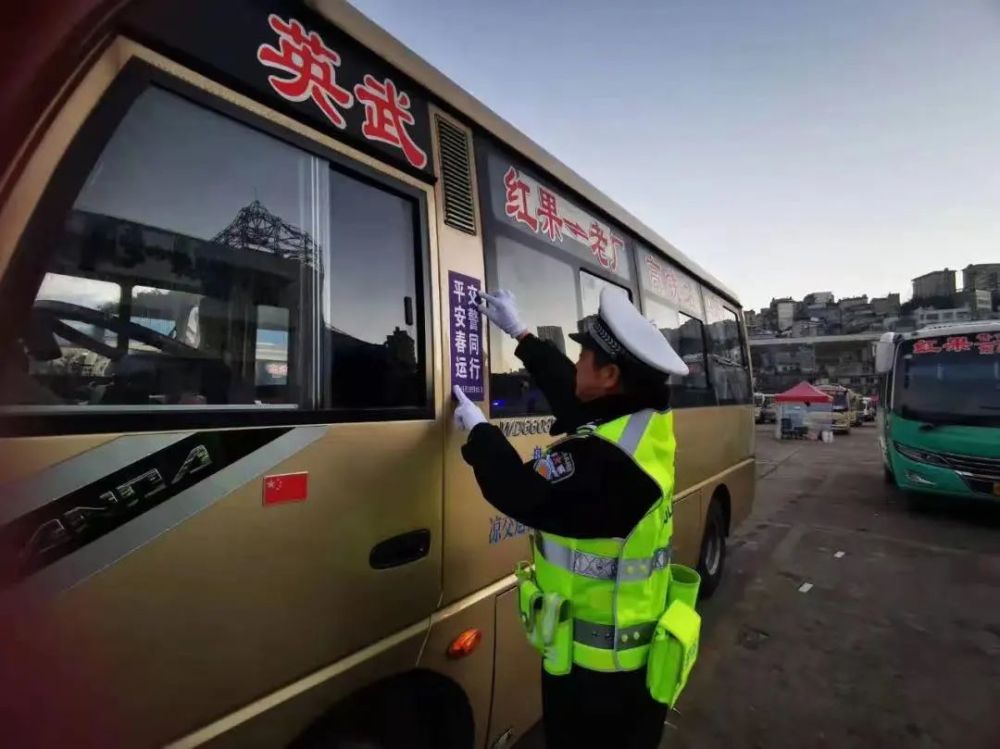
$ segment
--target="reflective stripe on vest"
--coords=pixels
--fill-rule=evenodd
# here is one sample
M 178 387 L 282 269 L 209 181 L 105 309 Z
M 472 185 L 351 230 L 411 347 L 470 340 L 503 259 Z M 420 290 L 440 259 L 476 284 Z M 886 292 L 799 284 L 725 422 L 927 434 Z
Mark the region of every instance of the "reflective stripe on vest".
M 625 452 L 659 487 L 661 495 L 625 538 L 576 539 L 543 532 L 536 534 L 534 553 L 535 582 L 544 593 L 557 593 L 570 601 L 573 620 L 573 663 L 588 669 L 602 671 L 634 670 L 645 666 L 652 634 L 665 605 L 669 574 L 675 448 L 672 413 L 646 410 L 599 425 L 588 425 L 578 433 L 606 440 Z
M 614 625 L 606 624 L 600 624 L 577 619 L 574 623 L 574 642 L 595 648 L 611 650 L 615 647 L 616 639 Z M 632 626 L 618 629 L 617 641 L 619 649 L 624 650 L 649 645 L 657 622 L 651 621 Z
M 649 577 L 652 573 L 665 568 L 670 564 L 672 553 L 670 545 L 654 550 L 652 557 L 619 560 L 619 556 L 609 556 L 584 552 L 564 545 L 553 537 L 546 534 L 540 534 L 535 542 L 539 553 L 550 563 L 569 572 L 586 577 L 604 580 L 616 580 L 620 563 L 624 568 L 621 580 L 641 580 Z

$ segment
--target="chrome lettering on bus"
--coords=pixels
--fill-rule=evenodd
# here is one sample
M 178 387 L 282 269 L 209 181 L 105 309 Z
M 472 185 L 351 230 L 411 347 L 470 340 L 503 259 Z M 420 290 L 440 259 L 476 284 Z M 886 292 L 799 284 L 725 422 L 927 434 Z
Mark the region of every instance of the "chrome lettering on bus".
M 208 451 L 204 445 L 198 444 L 192 448 L 188 455 L 174 477 L 171 483 L 176 484 L 186 476 L 194 474 L 211 465 L 212 461 Z
M 541 417 L 539 418 L 521 418 L 500 420 L 497 424 L 503 434 L 508 438 L 531 435 L 548 435 L 555 421 L 554 417 Z
M 138 512 L 153 498 L 169 488 L 163 474 L 158 467 L 149 467 L 128 480 L 103 491 L 97 490 L 97 499 L 81 498 L 82 503 L 65 509 L 59 508 L 54 511 L 58 516 L 40 520 L 38 525 L 19 553 L 19 561 L 23 564 L 57 551 L 61 546 L 69 546 L 116 522 L 122 522 Z M 213 464 L 208 448 L 200 443 L 194 445 L 178 468 L 170 484 L 174 485 Z
M 145 500 L 166 489 L 166 485 L 159 470 L 155 468 L 151 468 L 138 476 L 117 487 L 116 493 L 125 506 L 131 506 L 140 500 Z

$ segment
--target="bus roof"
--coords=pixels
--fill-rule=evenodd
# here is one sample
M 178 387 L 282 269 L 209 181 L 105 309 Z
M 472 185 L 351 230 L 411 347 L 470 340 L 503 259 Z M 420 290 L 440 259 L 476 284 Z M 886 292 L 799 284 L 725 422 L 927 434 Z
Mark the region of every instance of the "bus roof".
M 738 305 L 740 300 L 737 294 L 639 219 L 534 142 L 527 136 L 502 118 L 359 11 L 344 0 L 306 0 L 308 4 L 332 23 L 363 43 L 463 116 L 505 143 L 602 210 L 636 235 Z
M 941 323 L 926 326 L 914 332 L 903 334 L 903 340 L 946 335 L 965 335 L 983 332 L 1000 331 L 1000 320 L 984 320 L 986 321 L 946 323 Z

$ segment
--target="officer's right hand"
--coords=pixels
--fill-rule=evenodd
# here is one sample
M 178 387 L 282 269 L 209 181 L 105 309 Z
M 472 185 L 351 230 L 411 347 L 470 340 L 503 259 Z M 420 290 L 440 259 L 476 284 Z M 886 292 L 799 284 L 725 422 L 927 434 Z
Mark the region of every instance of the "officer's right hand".
M 465 432 L 470 432 L 478 424 L 488 422 L 481 409 L 468 399 L 464 392 L 456 385 L 453 390 L 457 403 L 454 413 L 454 421 L 458 429 Z
M 513 293 L 507 290 L 499 290 L 494 294 L 481 294 L 479 309 L 491 322 L 512 337 L 519 338 L 528 331 L 520 321 Z

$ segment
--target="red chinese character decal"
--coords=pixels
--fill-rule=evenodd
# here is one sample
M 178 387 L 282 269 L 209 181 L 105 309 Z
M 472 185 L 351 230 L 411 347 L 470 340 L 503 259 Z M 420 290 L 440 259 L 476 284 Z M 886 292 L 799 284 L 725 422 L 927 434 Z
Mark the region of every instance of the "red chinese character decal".
M 336 84 L 336 67 L 340 65 L 340 55 L 324 44 L 318 33 L 306 31 L 301 23 L 293 18 L 286 22 L 275 14 L 270 14 L 268 20 L 270 27 L 279 37 L 278 49 L 266 44 L 259 45 L 257 53 L 257 60 L 265 66 L 279 69 L 291 75 L 288 79 L 269 74 L 268 81 L 277 94 L 290 101 L 300 102 L 311 98 L 334 126 L 341 129 L 346 128 L 346 121 L 337 107 L 350 108 L 354 101 L 351 92 Z
M 994 341 L 979 341 L 976 345 L 980 355 L 990 355 L 1000 353 L 1000 344 Z
M 613 271 L 617 271 L 618 259 L 624 248 L 624 239 L 612 234 L 611 239 L 611 260 L 610 269 Z
M 569 219 L 563 219 L 564 226 L 577 238 L 585 242 L 589 239 L 588 234 L 581 225 Z
M 672 269 L 668 269 L 664 274 L 665 278 L 664 283 L 665 291 L 664 295 L 669 299 L 674 300 L 680 300 L 691 307 L 691 301 L 689 296 L 682 299 L 683 295 L 679 293 L 678 278 L 676 274 Z
M 539 207 L 537 211 L 537 215 L 541 225 L 541 231 L 546 234 L 553 241 L 563 241 L 563 219 L 559 217 L 556 196 L 547 190 L 539 186 Z
M 608 247 L 609 241 L 607 236 L 599 224 L 595 222 L 591 223 L 589 235 L 591 251 L 603 267 L 610 268 L 611 264 Z
M 947 338 L 943 347 L 944 352 L 958 353 L 970 351 L 972 348 L 972 344 L 968 337 L 964 336 L 956 336 Z
M 504 176 L 504 182 L 506 189 L 505 211 L 507 216 L 527 225 L 534 232 L 538 232 L 538 219 L 528 211 L 528 196 L 531 188 L 521 179 L 516 169 L 510 166 Z
M 664 290 L 664 286 L 661 277 L 661 270 L 659 265 L 651 256 L 646 256 L 645 261 L 651 289 L 656 293 L 662 294 Z
M 915 342 L 913 348 L 913 353 L 917 355 L 935 353 L 940 353 L 941 349 L 937 344 L 937 339 L 922 339 Z
M 415 167 L 424 168 L 427 163 L 427 154 L 412 140 L 405 127 L 414 124 L 415 120 L 409 109 L 410 101 L 408 94 L 398 91 L 393 81 L 387 77 L 382 83 L 367 73 L 363 79 L 363 84 L 357 84 L 354 88 L 355 98 L 365 106 L 365 121 L 362 126 L 362 133 L 369 139 L 390 145 L 402 150 L 408 162 Z

